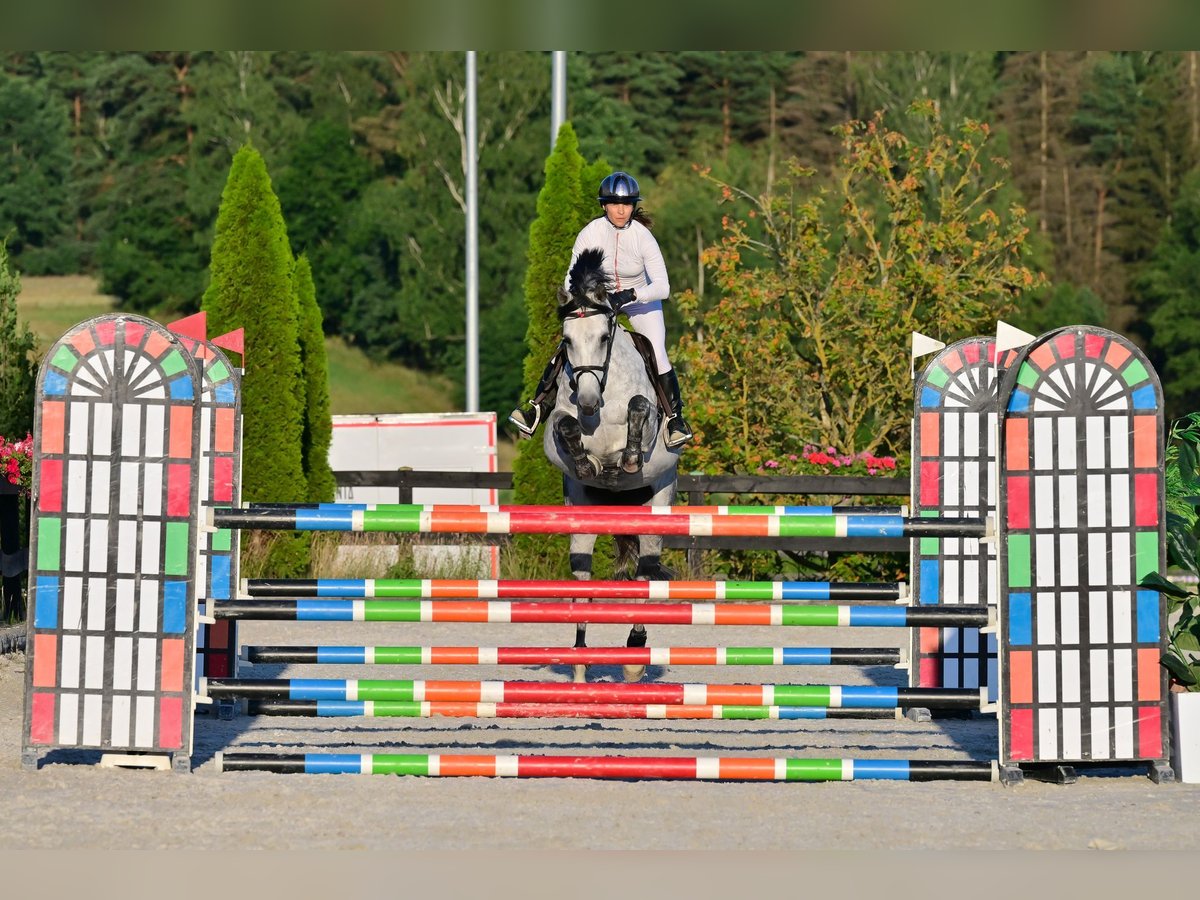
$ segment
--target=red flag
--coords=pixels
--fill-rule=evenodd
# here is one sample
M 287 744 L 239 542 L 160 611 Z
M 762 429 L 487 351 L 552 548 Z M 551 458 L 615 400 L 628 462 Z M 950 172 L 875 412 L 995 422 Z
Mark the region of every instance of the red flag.
M 202 341 L 207 340 L 206 325 L 206 312 L 202 311 L 175 321 L 166 326 L 172 333 Z
M 239 328 L 226 334 L 213 338 L 212 343 L 221 348 L 235 352 L 244 356 L 244 328 Z

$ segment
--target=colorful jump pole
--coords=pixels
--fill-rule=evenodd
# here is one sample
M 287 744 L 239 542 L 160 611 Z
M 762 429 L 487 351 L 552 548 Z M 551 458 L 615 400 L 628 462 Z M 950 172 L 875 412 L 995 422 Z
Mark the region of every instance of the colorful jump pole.
M 944 709 L 980 709 L 980 693 L 978 689 L 913 688 L 875 685 L 699 684 L 595 682 L 591 683 L 519 681 L 456 681 L 364 679 L 210 679 L 202 682 L 202 690 L 212 697 L 282 698 L 292 700 L 385 701 L 444 701 L 482 703 L 631 703 L 648 704 L 794 706 L 889 709 L 916 707 Z
M 929 536 L 948 537 L 987 537 L 987 519 L 909 519 L 902 516 L 869 514 L 772 515 L 635 512 L 636 508 L 623 508 L 617 513 L 579 507 L 553 507 L 554 512 L 531 511 L 522 507 L 448 506 L 411 504 L 382 506 L 333 504 L 314 508 L 279 506 L 263 508 L 205 509 L 210 527 L 222 528 L 346 532 L 435 533 L 478 534 L 563 533 L 754 537 L 834 538 L 846 537 L 905 538 Z
M 307 580 L 252 579 L 244 581 L 244 591 L 249 597 L 412 598 L 506 599 L 695 600 L 699 601 L 750 600 L 777 601 L 797 600 L 828 601 L 875 600 L 901 602 L 907 595 L 905 583 L 834 583 L 822 581 L 707 581 L 653 580 L 643 581 L 511 580 L 371 579 L 319 579 Z
M 849 515 L 907 515 L 907 506 L 750 505 L 675 505 L 671 506 L 625 505 L 590 505 L 584 508 L 558 505 L 529 505 L 431 504 L 298 503 L 276 503 L 260 502 L 248 504 L 248 509 L 282 511 L 367 509 L 389 512 L 409 512 L 415 509 L 427 512 L 452 513 L 470 513 L 482 511 L 508 513 L 512 512 L 570 518 L 580 510 L 603 515 L 685 515 L 702 514 L 722 516 L 746 515 L 753 516 L 772 515 L 776 516 Z
M 451 665 L 701 665 L 706 666 L 781 665 L 901 665 L 902 653 L 896 648 L 747 647 L 526 647 L 348 646 L 259 646 L 242 648 L 242 659 L 251 664 Z
M 582 703 L 488 703 L 454 702 L 298 700 L 253 699 L 248 701 L 248 714 L 255 715 L 322 717 L 393 717 L 416 718 L 448 717 L 463 718 L 561 718 L 640 719 L 788 720 L 844 718 L 894 718 L 895 710 L 787 706 Z
M 987 607 L 922 607 L 831 605 L 663 603 L 474 601 L 464 600 L 397 600 L 291 599 L 276 598 L 229 601 L 213 604 L 213 615 L 218 619 L 325 621 L 645 624 L 765 626 L 895 627 L 970 625 L 987 627 L 991 614 Z
M 969 760 L 807 759 L 756 757 L 657 757 L 417 754 L 324 754 L 318 753 L 272 754 L 217 752 L 215 762 L 218 771 L 257 771 L 318 774 L 381 774 L 441 777 L 468 776 L 497 777 L 574 777 L 649 780 L 803 781 L 808 782 L 869 780 L 922 781 L 944 780 L 991 781 L 998 779 L 997 762 Z

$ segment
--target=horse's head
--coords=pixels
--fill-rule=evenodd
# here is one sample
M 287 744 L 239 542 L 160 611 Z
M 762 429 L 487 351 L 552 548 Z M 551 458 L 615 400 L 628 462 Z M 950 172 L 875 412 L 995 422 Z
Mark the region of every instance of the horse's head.
M 616 323 L 616 314 L 608 299 L 610 283 L 602 268 L 603 252 L 594 248 L 580 253 L 570 272 L 570 291 L 558 289 L 558 309 L 567 359 L 570 365 L 569 378 L 580 412 L 588 416 L 595 415 L 599 410 L 607 377 Z

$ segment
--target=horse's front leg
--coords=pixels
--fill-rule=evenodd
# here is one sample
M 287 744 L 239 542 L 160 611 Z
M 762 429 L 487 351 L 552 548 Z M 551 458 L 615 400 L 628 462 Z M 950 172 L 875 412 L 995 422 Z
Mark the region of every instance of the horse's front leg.
M 626 473 L 635 474 L 642 469 L 642 451 L 643 435 L 650 410 L 650 401 L 642 395 L 636 395 L 629 400 L 627 410 L 627 441 L 621 457 L 621 466 Z
M 581 481 L 595 478 L 598 473 L 582 444 L 582 428 L 578 420 L 572 415 L 562 415 L 555 424 L 555 432 L 562 446 L 570 458 L 574 467 L 576 478 Z
M 570 538 L 570 566 L 576 580 L 586 581 L 591 579 L 594 546 L 598 535 L 572 534 Z M 586 622 L 579 622 L 576 627 L 576 638 L 574 646 L 578 648 L 586 647 Z M 574 665 L 573 678 L 575 683 L 585 683 L 587 666 L 583 664 Z
M 638 556 L 635 578 L 639 580 L 652 581 L 673 579 L 676 575 L 662 564 L 661 558 L 664 542 L 663 535 L 639 535 L 638 540 Z M 669 483 L 659 489 L 651 499 L 651 506 L 669 506 L 673 502 L 675 494 L 675 482 L 673 478 Z M 627 638 L 627 647 L 645 647 L 647 642 L 647 634 L 643 624 L 634 624 Z M 640 681 L 645 672 L 645 666 L 625 666 L 623 672 L 626 682 Z

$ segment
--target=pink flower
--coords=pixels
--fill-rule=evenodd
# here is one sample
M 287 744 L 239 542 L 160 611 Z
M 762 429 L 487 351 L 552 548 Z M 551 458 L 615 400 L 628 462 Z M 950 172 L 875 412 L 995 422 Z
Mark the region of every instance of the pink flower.
M 768 460 L 764 464 L 766 468 L 778 468 L 780 464 L 776 460 L 772 459 Z

